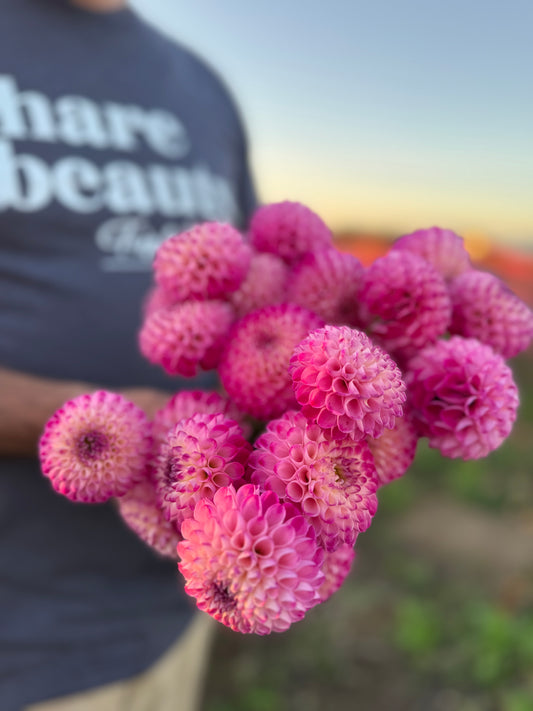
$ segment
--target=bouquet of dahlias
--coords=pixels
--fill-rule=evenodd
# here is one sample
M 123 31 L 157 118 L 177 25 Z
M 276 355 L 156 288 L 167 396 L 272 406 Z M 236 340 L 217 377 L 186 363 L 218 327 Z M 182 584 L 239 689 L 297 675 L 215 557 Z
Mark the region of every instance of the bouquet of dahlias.
M 57 491 L 77 502 L 101 502 L 114 497 L 123 520 L 159 554 L 177 559 L 187 590 L 200 608 L 235 631 L 262 634 L 284 630 L 339 589 L 353 562 L 358 535 L 369 527 L 377 507 L 377 489 L 404 474 L 414 459 L 418 437 L 424 437 L 447 458 L 482 458 L 498 447 L 510 432 L 518 407 L 518 392 L 506 360 L 527 347 L 533 336 L 533 313 L 493 275 L 474 269 L 460 237 L 442 228 L 423 229 L 398 239 L 387 254 L 365 269 L 356 257 L 337 251 L 328 228 L 318 216 L 300 203 L 284 202 L 258 208 L 246 237 L 227 224 L 205 223 L 166 240 L 158 250 L 154 263 L 155 286 L 147 299 L 139 342 L 142 355 L 175 376 L 191 377 L 201 370 L 217 369 L 223 392 L 180 391 L 149 421 L 143 412 L 120 395 L 102 391 L 70 401 L 51 418 L 40 441 L 41 468 Z

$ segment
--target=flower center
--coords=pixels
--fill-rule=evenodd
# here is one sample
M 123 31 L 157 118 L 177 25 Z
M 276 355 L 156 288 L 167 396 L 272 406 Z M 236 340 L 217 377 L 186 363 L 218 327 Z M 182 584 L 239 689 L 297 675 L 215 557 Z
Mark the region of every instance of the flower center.
M 212 597 L 219 610 L 227 612 L 235 609 L 237 602 L 234 596 L 229 591 L 229 584 L 227 583 L 217 581 L 213 581 L 212 586 Z
M 335 481 L 340 484 L 344 484 L 346 482 L 346 478 L 343 467 L 340 464 L 336 463 L 333 468 L 335 477 Z
M 107 436 L 102 432 L 98 430 L 91 430 L 82 434 L 77 441 L 77 454 L 82 461 L 90 461 L 99 457 L 109 446 L 109 441 Z
M 277 343 L 278 339 L 276 335 L 270 332 L 263 331 L 258 333 L 256 338 L 256 342 L 258 349 L 262 350 L 266 350 L 270 349 Z
M 181 472 L 181 468 L 179 463 L 174 456 L 170 454 L 167 459 L 164 470 L 164 478 L 167 484 L 172 484 L 178 479 Z

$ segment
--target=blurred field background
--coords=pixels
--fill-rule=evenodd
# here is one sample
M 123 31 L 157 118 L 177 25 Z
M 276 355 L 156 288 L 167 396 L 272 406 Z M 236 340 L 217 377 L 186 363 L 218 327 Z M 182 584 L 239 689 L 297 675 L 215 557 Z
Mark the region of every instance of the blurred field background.
M 339 248 L 355 253 L 366 265 L 386 250 L 390 239 L 433 223 L 461 233 L 476 265 L 501 275 L 526 302 L 533 306 L 533 42 L 533 4 L 528 0 L 447 0 L 376 0 L 373 4 L 359 0 L 293 0 L 289 3 L 202 0 L 186 5 L 168 0 L 132 0 L 146 17 L 205 56 L 230 84 L 246 121 L 260 200 L 301 200 L 317 211 L 336 232 Z M 285 634 L 264 638 L 245 638 L 219 627 L 207 685 L 204 711 L 501 711 L 533 711 L 533 351 L 511 362 L 521 391 L 520 415 L 509 440 L 486 460 L 465 463 L 443 459 L 421 442 L 413 469 L 401 480 L 383 490 L 373 527 L 359 539 L 357 564 L 343 589 Z

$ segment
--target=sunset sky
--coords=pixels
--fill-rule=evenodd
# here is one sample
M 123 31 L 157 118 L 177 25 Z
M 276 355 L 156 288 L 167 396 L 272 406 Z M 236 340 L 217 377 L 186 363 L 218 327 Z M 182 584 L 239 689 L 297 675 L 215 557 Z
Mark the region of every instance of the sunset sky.
M 286 3 L 269 0 L 198 0 L 187 4 L 172 0 L 133 0 L 140 13 L 206 58 L 226 79 L 238 101 L 246 122 L 259 194 L 263 202 L 286 199 L 301 200 L 317 211 L 335 229 L 379 230 L 398 234 L 435 223 L 465 234 L 480 233 L 533 246 L 533 7 L 531 0 L 387 0 L 330 0 L 290 0 Z

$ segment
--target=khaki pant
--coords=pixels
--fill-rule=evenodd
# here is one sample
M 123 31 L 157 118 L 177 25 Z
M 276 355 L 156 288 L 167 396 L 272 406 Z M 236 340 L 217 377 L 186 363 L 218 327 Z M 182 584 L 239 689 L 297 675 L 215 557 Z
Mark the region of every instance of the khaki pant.
M 157 662 L 145 672 L 131 679 L 117 682 L 93 689 L 86 692 L 28 706 L 24 711 L 197 711 L 201 704 L 204 677 L 215 624 L 209 616 L 199 612 L 179 641 Z

